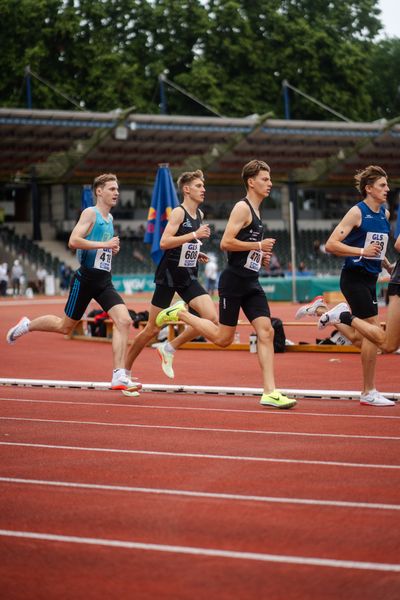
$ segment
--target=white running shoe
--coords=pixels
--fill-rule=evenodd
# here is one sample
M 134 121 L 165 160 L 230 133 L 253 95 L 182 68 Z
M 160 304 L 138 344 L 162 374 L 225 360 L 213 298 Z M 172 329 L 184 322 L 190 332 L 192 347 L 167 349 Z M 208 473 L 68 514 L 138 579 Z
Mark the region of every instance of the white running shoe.
M 21 336 L 29 332 L 29 328 L 30 320 L 26 317 L 22 317 L 19 322 L 8 331 L 6 338 L 8 343 L 11 344 L 15 343 L 16 339 Z
M 306 316 L 316 316 L 317 310 L 318 308 L 322 308 L 327 309 L 327 306 L 322 296 L 320 295 L 314 298 L 311 302 L 300 307 L 297 311 L 295 315 L 295 320 L 299 320 Z
M 157 351 L 161 359 L 162 369 L 166 376 L 172 379 L 174 378 L 173 362 L 174 358 L 174 353 L 168 352 L 165 347 L 167 345 L 165 344 L 158 346 Z
M 322 329 L 329 325 L 332 325 L 340 323 L 340 314 L 343 312 L 350 312 L 350 308 L 346 303 L 342 302 L 322 315 L 319 319 L 318 324 L 318 329 Z
M 381 394 L 375 389 L 365 393 L 360 394 L 360 405 L 381 406 L 391 406 L 395 405 L 395 402 L 387 398 Z
M 125 375 L 125 373 L 120 371 L 119 373 L 115 374 L 112 379 L 111 386 L 111 390 L 120 390 L 124 391 L 125 390 L 131 392 L 135 392 L 139 391 L 142 387 L 142 383 L 132 381 L 130 378 Z

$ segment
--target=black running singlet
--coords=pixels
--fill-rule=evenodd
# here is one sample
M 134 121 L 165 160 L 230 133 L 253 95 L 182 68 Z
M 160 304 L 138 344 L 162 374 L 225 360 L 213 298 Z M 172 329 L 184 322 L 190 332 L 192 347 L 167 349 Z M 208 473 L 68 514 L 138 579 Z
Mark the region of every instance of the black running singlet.
M 227 270 L 236 274 L 242 277 L 257 277 L 261 266 L 262 254 L 259 250 L 251 250 L 249 251 L 242 251 L 228 252 L 228 265 Z M 239 241 L 254 242 L 261 242 L 263 238 L 263 225 L 262 221 L 256 214 L 248 199 L 243 199 L 250 208 L 252 219 L 251 223 L 239 231 L 236 237 Z
M 200 249 L 200 243 L 194 239 L 194 240 L 172 249 L 166 250 L 157 268 L 155 275 L 155 283 L 173 288 L 186 286 L 190 284 L 192 280 L 197 280 L 198 272 L 197 260 Z M 192 218 L 182 205 L 181 207 L 184 212 L 184 218 L 175 235 L 182 236 L 195 231 L 199 228 L 202 222 L 202 213 L 198 208 L 196 214 L 196 218 Z
M 397 260 L 393 271 L 390 279 L 390 283 L 395 284 L 400 284 L 400 258 L 397 259 L 399 260 Z

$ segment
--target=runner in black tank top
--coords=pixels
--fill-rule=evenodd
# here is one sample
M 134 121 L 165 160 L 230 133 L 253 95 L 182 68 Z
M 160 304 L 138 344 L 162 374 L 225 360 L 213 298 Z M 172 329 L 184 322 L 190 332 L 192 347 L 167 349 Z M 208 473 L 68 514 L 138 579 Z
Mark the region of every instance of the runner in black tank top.
M 194 311 L 216 323 L 217 317 L 215 307 L 210 297 L 197 279 L 198 271 L 198 262 L 208 262 L 208 257 L 201 252 L 201 240 L 210 237 L 210 229 L 208 225 L 202 223 L 203 215 L 199 207 L 203 203 L 205 192 L 203 173 L 199 171 L 182 173 L 178 181 L 178 186 L 183 198 L 182 204 L 171 212 L 168 223 L 160 241 L 160 246 L 165 252 L 157 268 L 155 276 L 156 287 L 151 302 L 148 322 L 146 326 L 135 338 L 128 352 L 125 368 L 130 369 L 134 361 L 143 349 L 159 332 L 156 322 L 158 314 L 164 309 L 170 306 L 172 300 L 176 292 Z M 159 347 L 158 352 L 162 362 L 162 368 L 167 377 L 174 378 L 174 373 L 172 366 L 175 349 L 197 336 L 190 326 L 183 333 L 173 340 Z
M 220 323 L 216 324 L 190 314 L 181 306 L 163 311 L 158 318 L 159 324 L 180 319 L 219 346 L 225 347 L 233 341 L 240 310 L 244 312 L 257 334 L 258 340 L 258 358 L 262 371 L 264 392 L 260 401 L 261 405 L 279 408 L 289 408 L 295 405 L 296 401 L 288 398 L 276 389 L 273 368 L 274 355 L 273 340 L 274 336 L 267 299 L 258 279 L 258 273 L 264 258 L 264 252 L 267 256 L 272 250 L 275 240 L 262 238 L 263 230 L 259 209 L 263 199 L 269 195 L 272 185 L 269 166 L 262 161 L 253 160 L 243 168 L 242 175 L 248 195 L 235 205 L 230 215 L 221 243 L 221 249 L 228 251 L 228 265 L 221 275 L 219 284 L 220 304 Z
M 157 268 L 155 276 L 155 283 L 161 285 L 171 288 L 175 288 L 188 286 L 193 281 L 197 280 L 198 274 L 198 265 L 190 267 L 179 266 L 181 259 L 182 249 L 186 255 L 187 262 L 194 262 L 196 251 L 200 249 L 200 243 L 196 238 L 189 242 L 189 246 L 183 250 L 183 245 L 178 247 L 166 250 Z M 182 205 L 178 208 L 184 212 L 183 220 L 180 224 L 176 233 L 177 237 L 195 233 L 202 224 L 203 214 L 198 208 L 194 219 Z
M 234 273 L 242 277 L 258 277 L 258 272 L 261 265 L 261 256 L 258 250 L 245 251 L 227 252 L 228 261 L 228 265 L 227 269 L 230 273 Z M 251 215 L 251 222 L 240 230 L 236 236 L 237 240 L 248 242 L 261 242 L 263 238 L 263 224 L 260 216 L 255 213 L 254 209 L 248 199 L 244 198 L 242 201 L 248 205 Z

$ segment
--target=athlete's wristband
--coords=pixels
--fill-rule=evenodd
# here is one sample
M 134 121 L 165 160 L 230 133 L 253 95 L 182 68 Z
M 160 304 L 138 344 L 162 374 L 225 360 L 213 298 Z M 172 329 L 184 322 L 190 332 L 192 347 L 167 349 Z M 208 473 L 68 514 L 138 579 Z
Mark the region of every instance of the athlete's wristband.
M 364 254 L 364 248 L 361 248 L 360 256 L 362 257 Z

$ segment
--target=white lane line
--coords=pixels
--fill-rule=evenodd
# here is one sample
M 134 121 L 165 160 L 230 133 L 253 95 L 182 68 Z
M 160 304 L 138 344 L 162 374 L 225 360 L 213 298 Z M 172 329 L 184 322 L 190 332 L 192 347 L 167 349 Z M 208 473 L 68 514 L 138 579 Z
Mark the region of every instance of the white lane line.
M 31 399 L 23 399 L 4 397 L 0 397 L 0 401 L 6 402 L 37 403 L 57 405 L 98 406 L 96 407 L 137 408 L 142 409 L 188 411 L 213 412 L 255 414 L 262 414 L 270 416 L 281 416 L 294 418 L 294 416 L 321 417 L 335 417 L 352 418 L 375 419 L 392 419 L 399 420 L 400 416 L 376 414 L 369 415 L 338 413 L 318 413 L 300 412 L 298 409 L 289 411 L 277 411 L 260 410 L 213 408 L 191 406 L 187 407 L 183 406 L 153 405 L 148 404 L 143 401 L 143 404 L 94 402 L 70 401 Z M 221 398 L 213 402 L 220 402 Z
M 0 446 L 4 446 L 49 449 L 107 453 L 124 454 L 132 454 L 154 456 L 166 456 L 178 458 L 188 458 L 218 460 L 246 461 L 255 462 L 281 463 L 310 465 L 329 466 L 345 467 L 365 469 L 377 469 L 400 470 L 400 465 L 375 464 L 357 463 L 334 461 L 327 461 L 296 459 L 288 459 L 267 457 L 263 457 L 219 455 L 195 453 L 185 453 L 138 450 L 128 449 L 108 448 L 86 447 L 48 444 L 13 442 L 5 442 L 1 441 Z
M 262 503 L 271 503 L 288 504 L 342 508 L 348 508 L 376 510 L 391 510 L 400 511 L 400 504 L 394 504 L 362 502 L 312 499 L 287 497 L 260 496 L 240 494 L 205 492 L 169 489 L 103 484 L 96 484 L 60 481 L 6 477 L 0 477 L 0 482 L 13 484 L 32 485 L 83 489 L 144 494 L 179 496 L 198 498 L 225 500 L 234 501 L 252 501 Z
M 120 540 L 82 537 L 25 531 L 17 531 L 0 529 L 0 536 L 52 542 L 57 542 L 117 548 L 131 550 L 137 550 L 210 557 L 241 560 L 246 560 L 276 563 L 347 569 L 394 572 L 400 572 L 400 565 L 398 564 L 343 560 L 314 557 L 308 557 L 236 551 L 173 545 L 167 545 Z
M 36 422 L 45 423 L 68 424 L 108 427 L 137 428 L 161 430 L 171 430 L 188 431 L 245 434 L 286 436 L 308 437 L 329 438 L 352 439 L 395 441 L 400 441 L 400 436 L 384 436 L 345 434 L 334 434 L 299 432 L 261 430 L 241 429 L 217 428 L 179 426 L 142 424 L 126 423 L 117 423 L 90 421 L 50 419 L 29 418 L 17 417 L 0 417 L 0 421 L 9 421 Z

